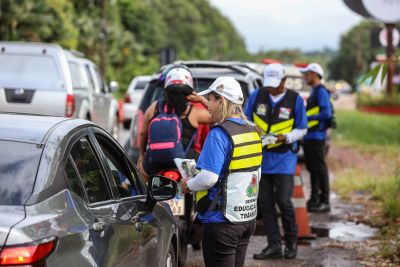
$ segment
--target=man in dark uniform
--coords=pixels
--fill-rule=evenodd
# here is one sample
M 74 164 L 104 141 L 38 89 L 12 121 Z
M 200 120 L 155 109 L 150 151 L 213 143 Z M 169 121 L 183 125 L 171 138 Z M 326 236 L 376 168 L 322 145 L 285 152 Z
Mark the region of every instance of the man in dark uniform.
M 307 122 L 303 100 L 298 93 L 285 88 L 285 75 L 283 65 L 274 63 L 267 66 L 264 72 L 264 86 L 250 95 L 245 111 L 246 116 L 256 124 L 263 137 L 263 154 L 259 198 L 259 202 L 269 245 L 258 254 L 254 254 L 254 259 L 276 259 L 284 257 L 288 259 L 296 258 L 297 251 L 297 228 L 294 209 L 291 199 L 294 186 L 294 176 L 297 160 L 298 141 L 307 133 Z M 281 238 L 275 204 L 279 206 L 281 212 L 286 244 L 284 255 L 282 255 Z
M 330 212 L 329 191 L 329 179 L 327 166 L 325 160 L 325 150 L 327 135 L 327 130 L 332 119 L 332 110 L 329 91 L 322 85 L 321 80 L 324 74 L 322 67 L 316 63 L 312 63 L 300 71 L 303 72 L 305 81 L 313 88 L 307 102 L 308 133 L 304 138 L 304 155 L 307 170 L 310 172 L 311 186 L 311 196 L 307 203 L 307 208 L 309 212 Z

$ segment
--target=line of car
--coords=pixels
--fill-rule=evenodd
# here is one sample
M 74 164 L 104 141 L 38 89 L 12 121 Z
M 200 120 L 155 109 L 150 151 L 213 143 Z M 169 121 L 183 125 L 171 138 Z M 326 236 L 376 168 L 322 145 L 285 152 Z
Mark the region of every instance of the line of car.
M 165 66 L 153 75 L 133 79 L 125 96 L 124 115 L 124 126 L 130 125 L 129 137 L 123 149 L 116 141 L 119 130 L 119 112 L 117 103 L 110 93 L 118 87 L 112 82 L 108 87 L 95 64 L 74 51 L 67 51 L 56 45 L 0 42 L 0 123 L 0 175 L 3 185 L 0 189 L 0 265 L 25 264 L 35 266 L 131 266 L 173 266 L 184 265 L 188 243 L 197 244 L 198 240 L 188 240 L 194 235 L 184 225 L 193 224 L 192 205 L 184 204 L 180 212 L 172 212 L 167 201 L 171 199 L 175 201 L 186 199 L 180 191 L 176 198 L 177 184 L 160 176 L 153 176 L 147 186 L 134 165 L 138 157 L 138 136 L 144 112 L 151 103 L 163 97 L 163 88 L 159 87 L 158 79 Z M 217 77 L 227 75 L 235 77 L 241 85 L 245 98 L 262 85 L 262 77 L 254 65 L 238 62 L 195 61 L 180 61 L 174 63 L 187 65 L 192 71 L 196 91 L 206 90 Z M 291 79 L 294 89 L 303 89 L 295 73 Z M 51 115 L 60 117 L 9 114 L 11 112 Z M 14 257 L 24 252 L 27 257 Z

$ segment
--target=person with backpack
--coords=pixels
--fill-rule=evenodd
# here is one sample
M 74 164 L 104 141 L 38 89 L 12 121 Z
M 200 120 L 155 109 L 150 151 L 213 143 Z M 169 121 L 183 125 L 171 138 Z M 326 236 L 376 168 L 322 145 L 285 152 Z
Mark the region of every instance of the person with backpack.
M 311 194 L 310 198 L 307 202 L 307 208 L 309 212 L 330 212 L 330 206 L 329 195 L 330 191 L 328 169 L 325 160 L 325 150 L 327 135 L 327 131 L 329 127 L 335 126 L 335 122 L 333 118 L 333 107 L 331 103 L 330 95 L 329 91 L 321 82 L 324 75 L 324 71 L 320 65 L 316 63 L 311 63 L 300 71 L 304 74 L 305 82 L 313 88 L 307 102 L 306 108 L 308 123 L 308 131 L 304 139 L 303 148 L 306 167 L 310 174 L 311 186 Z
M 297 255 L 297 227 L 294 207 L 291 199 L 294 188 L 294 177 L 297 161 L 298 141 L 307 133 L 307 124 L 306 113 L 303 100 L 297 92 L 285 88 L 286 77 L 283 65 L 276 63 L 271 63 L 264 69 L 264 86 L 252 93 L 245 109 L 245 113 L 248 119 L 254 122 L 263 136 L 263 151 L 262 174 L 260 183 L 259 202 L 268 244 L 261 252 L 253 255 L 253 259 L 260 260 L 281 259 L 279 258 L 294 259 Z M 284 253 L 282 253 L 282 238 L 279 226 L 276 205 L 279 207 L 284 233 L 285 246 Z
M 194 144 L 197 137 L 197 129 L 200 124 L 208 124 L 212 122 L 208 111 L 195 105 L 189 104 L 188 100 L 189 96 L 193 94 L 193 79 L 190 71 L 185 65 L 174 65 L 166 71 L 164 85 L 164 98 L 156 101 L 146 110 L 140 135 L 140 155 L 138 161 L 138 165 L 139 169 L 145 177 L 159 172 L 163 170 L 176 168 L 173 158 L 196 158 L 196 152 L 194 149 Z
M 221 267 L 244 266 L 247 247 L 250 237 L 255 229 L 255 222 L 257 211 L 258 184 L 260 176 L 260 167 L 262 159 L 261 150 L 261 141 L 255 127 L 248 122 L 242 110 L 242 104 L 244 100 L 240 84 L 232 77 L 218 77 L 208 89 L 198 94 L 207 95 L 209 111 L 213 120 L 216 124 L 211 130 L 208 135 L 196 166 L 201 171 L 196 176 L 188 180 L 183 178 L 181 185 L 183 192 L 195 191 L 197 217 L 203 226 L 203 235 L 202 244 L 204 261 L 207 267 L 217 266 Z

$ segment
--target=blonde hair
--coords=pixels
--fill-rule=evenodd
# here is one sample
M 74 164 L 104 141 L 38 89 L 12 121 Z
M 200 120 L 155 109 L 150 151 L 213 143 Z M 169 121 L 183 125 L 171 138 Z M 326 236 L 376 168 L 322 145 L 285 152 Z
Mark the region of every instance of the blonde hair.
M 239 118 L 243 120 L 246 124 L 250 124 L 250 123 L 247 119 L 247 118 L 243 112 L 242 105 L 231 102 L 225 98 L 222 98 L 222 99 L 220 107 L 220 114 L 219 119 L 217 123 L 221 123 L 230 118 L 234 115 L 239 116 Z

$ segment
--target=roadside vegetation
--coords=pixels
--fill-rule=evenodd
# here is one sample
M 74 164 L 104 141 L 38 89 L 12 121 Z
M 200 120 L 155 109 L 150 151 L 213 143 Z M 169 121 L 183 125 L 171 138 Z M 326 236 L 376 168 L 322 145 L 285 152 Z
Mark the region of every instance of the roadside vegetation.
M 400 264 L 400 117 L 364 113 L 357 111 L 347 111 L 337 110 L 338 127 L 333 134 L 333 141 L 335 145 L 340 147 L 343 154 L 335 157 L 334 164 L 336 178 L 333 183 L 333 189 L 344 198 L 350 201 L 356 201 L 367 206 L 367 211 L 364 218 L 357 218 L 357 221 L 362 221 L 380 229 L 379 239 L 380 243 L 379 257 L 395 264 Z

